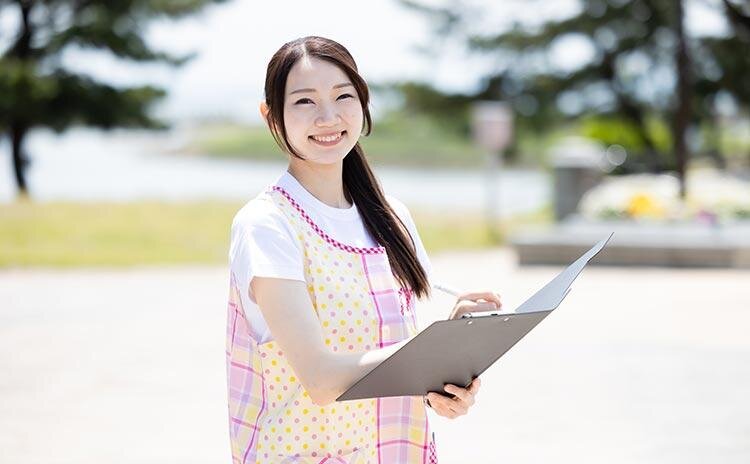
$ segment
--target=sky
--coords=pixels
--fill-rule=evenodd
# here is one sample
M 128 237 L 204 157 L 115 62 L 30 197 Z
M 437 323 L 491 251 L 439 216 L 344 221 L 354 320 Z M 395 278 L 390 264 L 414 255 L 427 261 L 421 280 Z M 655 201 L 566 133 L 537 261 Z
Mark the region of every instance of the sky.
M 381 81 L 395 79 L 423 79 L 433 75 L 444 85 L 455 88 L 468 82 L 477 64 L 465 64 L 460 71 L 451 62 L 435 63 L 416 52 L 413 47 L 429 40 L 429 28 L 421 17 L 405 10 L 390 0 L 368 1 L 366 9 L 349 1 L 321 0 L 315 2 L 279 0 L 271 2 L 259 2 L 247 0 L 231 0 L 226 3 L 210 7 L 201 15 L 175 22 L 156 25 L 149 30 L 149 42 L 157 47 L 176 52 L 196 51 L 199 55 L 182 68 L 173 70 L 160 66 L 139 67 L 138 73 L 106 57 L 78 56 L 74 53 L 66 57 L 71 64 L 113 81 L 132 82 L 156 82 L 169 88 L 171 95 L 160 110 L 177 119 L 195 116 L 235 117 L 244 120 L 259 121 L 258 104 L 262 98 L 266 66 L 273 53 L 285 42 L 308 35 L 320 35 L 340 42 L 351 52 L 358 64 L 361 73 L 367 81 Z
M 393 0 L 372 0 L 366 3 L 338 0 L 319 0 L 314 2 L 295 0 L 256 1 L 250 0 L 230 0 L 224 4 L 212 5 L 202 13 L 178 21 L 153 23 L 146 30 L 147 41 L 156 48 L 177 53 L 197 52 L 197 57 L 180 68 L 127 63 L 103 53 L 69 50 L 62 59 L 67 66 L 116 84 L 126 85 L 151 83 L 165 87 L 170 94 L 155 110 L 158 115 L 174 120 L 201 118 L 233 119 L 248 122 L 259 122 L 258 105 L 262 98 L 266 66 L 273 53 L 285 42 L 307 35 L 319 35 L 339 41 L 352 53 L 364 78 L 369 82 L 382 82 L 394 80 L 418 80 L 431 83 L 442 90 L 458 92 L 471 91 L 479 85 L 481 77 L 493 67 L 492 60 L 468 54 L 458 43 L 440 41 L 433 36 L 426 18 L 399 5 Z M 478 30 L 495 30 L 516 20 L 530 26 L 552 18 L 558 19 L 574 13 L 580 4 L 575 0 L 507 0 L 501 1 L 463 0 L 467 8 L 480 7 L 482 12 L 471 25 Z M 708 6 L 719 0 L 689 0 L 688 5 L 688 27 L 700 34 L 721 30 L 722 24 Z M 553 59 L 563 68 L 573 69 L 590 56 L 592 48 L 583 41 L 572 38 L 556 47 Z M 15 17 L 0 14 L 0 31 L 13 29 Z M 371 108 L 374 116 L 387 107 L 388 102 L 379 100 L 374 95 Z M 427 46 L 438 52 L 432 58 L 417 51 L 418 46 Z M 443 0 L 420 0 L 428 4 L 444 4 Z

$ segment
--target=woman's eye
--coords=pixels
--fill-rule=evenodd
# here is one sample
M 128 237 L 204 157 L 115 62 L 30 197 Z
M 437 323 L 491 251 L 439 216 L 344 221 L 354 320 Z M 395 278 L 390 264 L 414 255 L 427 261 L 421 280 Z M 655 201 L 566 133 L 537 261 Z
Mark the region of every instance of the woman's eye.
M 311 99 L 307 98 L 303 98 L 296 101 L 295 104 L 301 104 L 314 103 Z M 346 93 L 339 96 L 337 99 L 341 99 L 345 97 L 351 98 L 355 98 L 350 94 Z

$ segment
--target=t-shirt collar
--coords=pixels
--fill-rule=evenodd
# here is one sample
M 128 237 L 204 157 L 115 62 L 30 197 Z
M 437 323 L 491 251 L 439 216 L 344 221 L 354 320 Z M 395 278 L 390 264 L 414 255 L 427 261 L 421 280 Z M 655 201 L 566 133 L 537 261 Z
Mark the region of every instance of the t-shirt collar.
M 331 218 L 339 220 L 354 220 L 359 218 L 359 214 L 356 206 L 353 202 L 350 208 L 335 208 L 324 203 L 317 198 L 304 188 L 295 177 L 291 175 L 288 171 L 284 171 L 274 184 L 284 189 L 294 198 L 305 206 L 313 208 L 320 213 Z

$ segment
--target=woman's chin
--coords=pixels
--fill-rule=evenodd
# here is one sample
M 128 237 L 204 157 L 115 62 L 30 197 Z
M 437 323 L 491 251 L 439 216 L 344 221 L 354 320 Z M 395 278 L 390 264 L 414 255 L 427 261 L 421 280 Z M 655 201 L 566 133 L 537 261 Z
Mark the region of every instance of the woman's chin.
M 338 163 L 342 162 L 345 157 L 351 152 L 351 148 L 343 152 L 339 151 L 335 152 L 322 152 L 324 153 L 317 152 L 306 154 L 305 157 L 308 162 L 312 162 L 318 164 L 329 165 Z
M 338 164 L 342 162 L 345 156 L 330 157 L 332 156 L 325 156 L 314 158 L 308 158 L 306 161 L 313 164 L 324 166 L 329 166 Z

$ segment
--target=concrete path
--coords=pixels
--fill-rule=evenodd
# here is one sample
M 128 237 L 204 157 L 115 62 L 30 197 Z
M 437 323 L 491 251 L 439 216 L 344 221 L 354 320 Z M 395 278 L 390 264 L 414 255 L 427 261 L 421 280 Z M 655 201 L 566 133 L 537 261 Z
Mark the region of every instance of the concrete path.
M 750 271 L 591 267 L 585 269 L 562 306 L 482 376 L 483 387 L 470 414 L 454 421 L 431 415 L 441 463 L 724 463 L 750 463 Z M 224 330 L 228 276 L 226 267 L 119 270 L 0 270 L 0 463 L 91 464 L 230 463 L 226 413 Z M 465 289 L 493 289 L 503 294 L 506 308 L 515 307 L 558 272 L 556 267 L 517 268 L 515 254 L 504 248 L 485 252 L 446 253 L 432 256 L 437 280 Z M 453 299 L 437 292 L 431 301 L 418 303 L 423 326 L 448 314 Z

